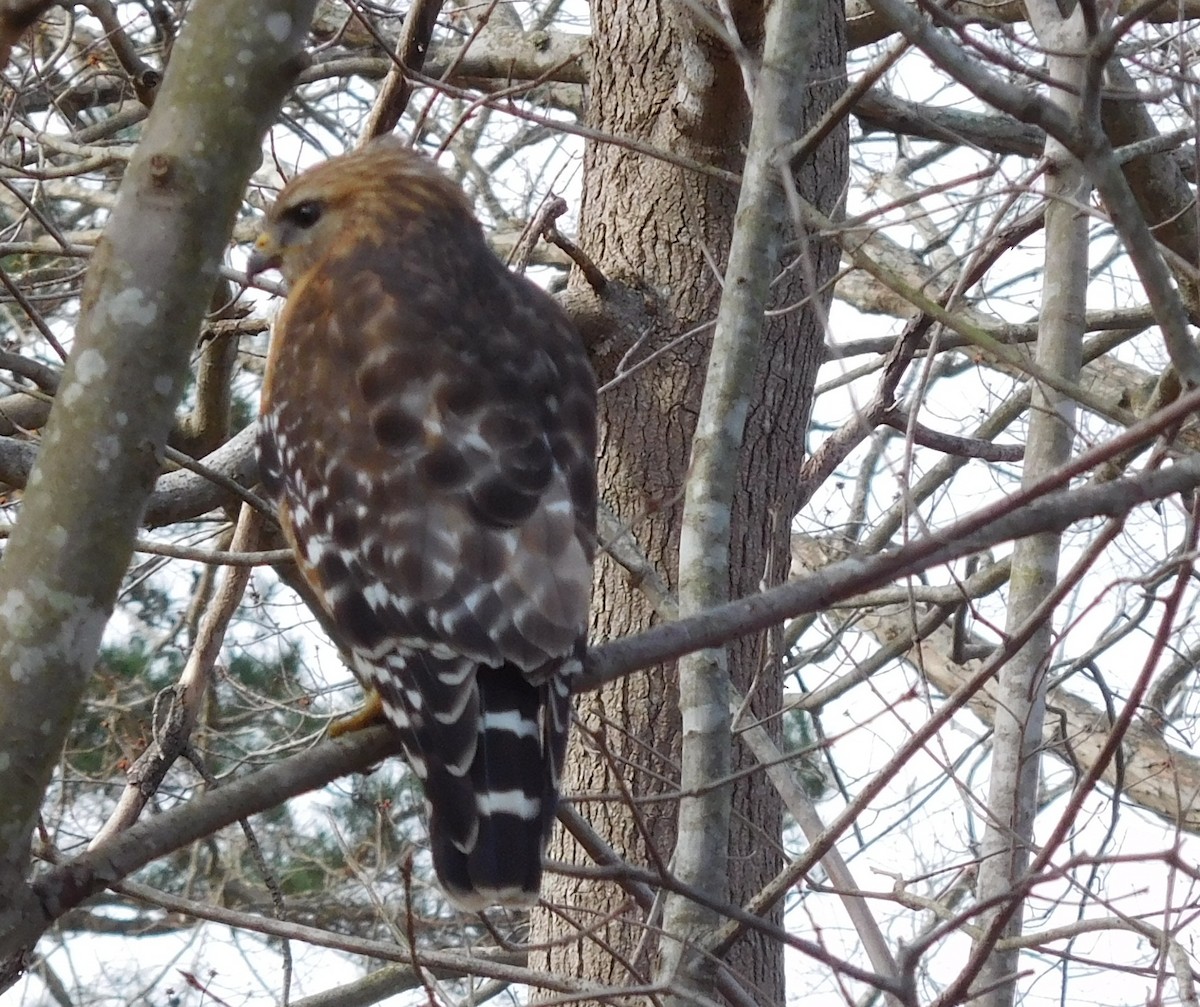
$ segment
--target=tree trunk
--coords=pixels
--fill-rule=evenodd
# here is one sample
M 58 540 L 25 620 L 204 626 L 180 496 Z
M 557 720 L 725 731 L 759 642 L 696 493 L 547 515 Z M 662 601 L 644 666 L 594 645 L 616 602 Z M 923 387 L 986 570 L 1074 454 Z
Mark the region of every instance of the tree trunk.
M 1018 949 L 995 949 L 995 940 L 1020 937 L 1023 927 L 1020 883 L 1029 863 L 1039 798 L 1040 769 L 1048 685 L 1046 679 L 1055 646 L 1053 618 L 1047 616 L 1026 645 L 999 670 L 992 761 L 987 800 L 987 825 L 982 839 L 977 898 L 987 909 L 980 921 L 987 936 L 977 942 L 972 954 L 987 956 L 974 987 L 981 1007 L 1012 1007 L 1017 997 Z M 1054 140 L 1047 141 L 1046 155 L 1055 168 L 1047 174 L 1046 255 L 1036 362 L 1047 371 L 1072 382 L 1079 381 L 1088 283 L 1088 202 L 1091 188 L 1078 162 Z M 1084 52 L 1088 41 L 1081 9 L 1066 19 L 1049 0 L 1031 0 L 1028 7 L 1038 39 L 1048 50 L 1047 70 L 1064 88 L 1050 92 L 1050 99 L 1075 117 L 1099 110 L 1087 109 L 1079 94 L 1086 86 L 1087 62 L 1073 52 Z M 1022 476 L 1023 486 L 1030 486 L 1070 461 L 1075 437 L 1075 404 L 1066 396 L 1040 385 L 1034 387 Z M 1036 614 L 1057 586 L 1061 535 L 1048 533 L 1019 540 L 1013 549 L 1006 631 L 1012 633 Z
M 603 383 L 612 379 L 625 352 L 646 332 L 628 365 L 714 319 L 739 193 L 730 181 L 630 150 L 618 143 L 594 142 L 587 145 L 580 243 L 616 288 L 598 302 L 574 275 L 572 294 Z M 588 125 L 605 134 L 645 142 L 671 155 L 739 173 L 750 121 L 741 68 L 724 44 L 702 31 L 689 7 L 605 0 L 593 4 L 593 56 Z M 635 865 L 668 865 L 674 840 L 680 727 L 673 670 L 659 668 L 579 698 L 580 725 L 569 759 L 564 794 L 616 852 Z M 601 396 L 601 494 L 673 589 L 676 581 L 679 527 L 692 431 L 701 395 L 710 330 L 704 327 Z M 731 535 L 730 592 L 736 597 L 787 578 L 789 531 L 828 299 L 767 319 L 747 426 Z M 534 941 L 549 943 L 544 966 L 614 988 L 648 983 L 654 973 L 656 946 L 644 912 L 616 884 L 552 875 L 543 894 L 558 912 L 536 915 Z M 781 804 L 763 773 L 737 779 L 729 855 L 731 900 L 740 904 L 780 868 Z M 650 604 L 622 567 L 603 557 L 595 587 L 593 639 L 601 642 L 643 629 L 656 619 Z M 782 686 L 777 655 L 764 636 L 730 646 L 730 673 L 737 688 L 751 693 L 754 716 L 778 713 Z M 844 88 L 844 30 L 840 6 L 829 3 L 811 74 L 806 127 L 814 124 Z M 762 1004 L 783 1003 L 782 948 L 753 934 L 734 946 L 726 964 Z M 773 288 L 772 307 L 798 303 L 808 294 L 808 277 L 824 285 L 836 268 L 839 256 L 828 242 L 791 243 L 774 271 L 793 265 Z M 846 175 L 846 132 L 841 125 L 797 171 L 801 193 L 828 212 L 837 203 Z M 753 54 L 761 42 L 761 9 L 744 4 L 734 10 L 742 43 Z M 576 843 L 559 836 L 550 855 L 581 866 L 593 863 Z M 645 313 L 613 323 L 613 305 L 624 299 Z M 734 745 L 734 775 L 753 762 L 749 753 Z

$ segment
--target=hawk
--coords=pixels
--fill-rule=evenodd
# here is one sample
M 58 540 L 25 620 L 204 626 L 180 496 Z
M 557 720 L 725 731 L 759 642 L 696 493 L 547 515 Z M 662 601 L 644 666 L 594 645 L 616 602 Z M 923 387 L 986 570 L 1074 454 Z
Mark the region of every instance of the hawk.
M 354 727 L 381 715 L 399 732 L 409 761 L 423 783 L 434 867 L 446 896 L 466 911 L 536 901 L 568 738 L 572 678 L 582 670 L 594 548 L 596 417 L 595 379 L 577 331 L 553 299 L 529 280 L 510 272 L 491 252 L 464 192 L 424 157 L 386 137 L 297 175 L 278 195 L 250 258 L 248 274 L 278 267 L 288 283 L 287 301 L 273 329 L 257 429 L 260 473 L 301 571 L 336 627 L 338 643 L 368 696 Z

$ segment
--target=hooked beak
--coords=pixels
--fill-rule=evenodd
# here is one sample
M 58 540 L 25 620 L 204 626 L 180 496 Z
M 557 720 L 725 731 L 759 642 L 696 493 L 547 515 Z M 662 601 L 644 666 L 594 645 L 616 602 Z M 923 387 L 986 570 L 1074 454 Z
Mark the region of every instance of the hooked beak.
M 268 269 L 278 269 L 283 261 L 270 234 L 263 232 L 257 239 L 253 250 L 248 258 L 246 270 L 247 280 L 252 280 L 259 274 Z

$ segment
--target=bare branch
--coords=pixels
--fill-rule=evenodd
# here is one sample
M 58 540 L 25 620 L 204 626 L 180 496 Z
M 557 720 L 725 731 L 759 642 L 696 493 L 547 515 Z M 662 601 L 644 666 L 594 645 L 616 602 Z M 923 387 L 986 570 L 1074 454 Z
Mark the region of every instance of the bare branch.
M 130 166 L 89 274 L 80 326 L 18 522 L 0 566 L 0 660 L 8 671 L 0 680 L 0 798 L 6 817 L 0 833 L 0 891 L 21 891 L 35 818 L 130 557 L 134 533 L 158 468 L 158 457 L 183 390 L 188 358 L 217 275 L 217 263 L 264 133 L 290 83 L 314 0 L 272 0 L 253 9 L 229 0 L 207 0 L 194 6 L 188 30 L 175 51 L 170 73 Z M 0 905 L 0 933 L 7 933 L 20 917 L 21 907 Z M 247 46 L 258 57 L 249 63 L 238 56 Z

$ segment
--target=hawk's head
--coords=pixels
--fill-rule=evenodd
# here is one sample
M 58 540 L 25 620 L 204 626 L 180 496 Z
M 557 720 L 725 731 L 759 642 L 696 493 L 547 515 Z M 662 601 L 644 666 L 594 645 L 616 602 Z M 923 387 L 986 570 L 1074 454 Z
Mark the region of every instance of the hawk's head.
M 442 174 L 428 158 L 404 146 L 396 137 L 378 137 L 357 151 L 331 159 L 291 179 L 267 213 L 266 220 L 246 266 L 248 279 L 271 267 L 280 270 L 291 286 L 335 250 L 348 243 L 368 242 L 378 244 L 402 238 L 405 232 L 421 224 L 437 226 L 437 221 L 451 215 L 457 223 L 474 220 L 471 208 L 462 190 Z

